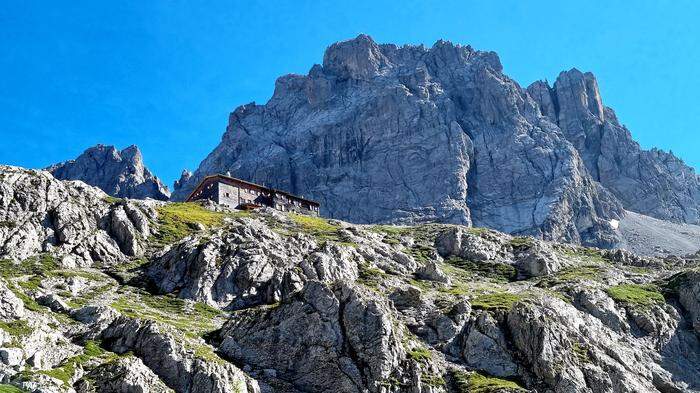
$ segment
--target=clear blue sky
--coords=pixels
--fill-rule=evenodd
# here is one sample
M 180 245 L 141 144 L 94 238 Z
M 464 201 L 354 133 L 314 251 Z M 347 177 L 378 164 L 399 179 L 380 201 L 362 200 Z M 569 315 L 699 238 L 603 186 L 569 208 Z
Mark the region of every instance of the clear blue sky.
M 236 106 L 253 101 L 264 103 L 270 98 L 276 77 L 288 73 L 306 73 L 314 63 L 321 63 L 324 49 L 333 42 L 366 33 L 383 43 L 431 45 L 440 38 L 499 53 L 505 72 L 524 86 L 537 79 L 554 80 L 560 71 L 574 67 L 596 73 L 606 105 L 612 106 L 642 146 L 670 149 L 694 167 L 700 167 L 700 72 L 700 1 L 424 1 L 288 1 L 49 1 L 7 0 L 0 10 L 0 162 L 29 167 L 40 167 L 74 157 L 95 143 L 113 144 L 120 148 L 133 144 L 141 146 L 147 165 L 170 185 L 183 168 L 193 169 L 218 143 L 226 125 L 228 115 Z

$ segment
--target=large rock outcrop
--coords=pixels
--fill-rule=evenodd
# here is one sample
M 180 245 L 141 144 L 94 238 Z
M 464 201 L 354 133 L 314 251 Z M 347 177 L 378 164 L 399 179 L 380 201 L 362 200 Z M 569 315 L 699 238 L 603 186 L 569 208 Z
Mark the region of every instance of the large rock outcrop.
M 402 333 L 392 322 L 391 310 L 386 303 L 374 300 L 372 294 L 365 289 L 340 285 L 334 290 L 318 282 L 309 282 L 297 298 L 272 310 L 252 310 L 238 314 L 222 328 L 220 351 L 227 357 L 250 365 L 261 370 L 272 369 L 296 389 L 300 391 L 379 392 L 384 384 L 388 384 L 391 378 L 400 381 L 410 376 L 410 369 L 406 360 L 406 351 L 401 343 Z
M 125 200 L 111 203 L 105 193 L 98 189 L 77 181 L 58 181 L 47 171 L 37 171 L 7 166 L 0 166 L 0 259 L 22 260 L 43 252 L 57 255 L 63 265 L 69 267 L 78 265 L 87 266 L 95 262 L 112 263 L 143 255 L 146 240 L 152 233 L 150 223 L 155 217 L 154 203 Z
M 529 94 L 538 102 L 542 114 L 558 125 L 562 132 L 578 151 L 591 176 L 615 196 L 626 209 L 661 219 L 694 224 L 700 223 L 700 178 L 694 170 L 672 154 L 656 149 L 642 150 L 625 126 L 620 124 L 614 111 L 603 104 L 596 79 L 592 73 L 583 73 L 576 69 L 561 73 L 551 88 L 546 82 L 538 81 L 527 88 Z
M 54 230 L 41 224 L 59 199 L 79 224 L 63 232 L 61 246 L 23 248 L 24 261 L 0 260 L 0 381 L 29 391 L 79 393 L 102 391 L 301 393 L 335 391 L 391 393 L 436 393 L 496 389 L 501 392 L 606 393 L 641 392 L 700 392 L 700 295 L 695 258 L 643 258 L 628 252 L 590 249 L 458 225 L 366 226 L 263 209 L 252 212 L 236 212 L 212 205 L 167 205 L 153 201 L 104 201 L 106 194 L 81 182 L 56 181 L 47 173 L 3 167 L 0 199 L 5 227 L 24 228 L 21 237 L 28 238 L 32 227 L 41 237 Z M 112 263 L 58 264 L 72 254 L 70 244 L 79 244 L 87 250 L 100 250 L 104 242 L 113 242 L 117 258 Z M 87 233 L 96 234 L 103 242 L 85 241 Z M 137 246 L 140 257 L 124 254 Z M 137 220 L 133 208 L 144 214 Z
M 150 198 L 161 200 L 169 200 L 170 192 L 166 186 L 145 167 L 142 155 L 138 147 L 133 145 L 119 151 L 113 146 L 97 145 L 88 149 L 75 159 L 52 165 L 47 170 L 52 173 L 55 178 L 62 180 L 80 180 L 90 185 L 98 187 L 108 194 L 115 197 L 139 199 Z
M 514 81 L 504 74 L 497 54 L 441 41 L 432 47 L 380 45 L 364 34 L 352 40 L 331 45 L 324 55 L 323 65 L 314 65 L 308 75 L 286 75 L 277 80 L 274 95 L 266 105 L 247 104 L 234 110 L 220 145 L 202 162 L 194 175 L 180 182 L 173 198 L 182 200 L 206 174 L 230 172 L 236 176 L 318 199 L 324 215 L 361 223 L 434 221 L 485 226 L 512 233 L 530 234 L 544 238 L 610 246 L 619 240 L 607 222 L 623 214 L 619 203 L 590 176 L 574 147 L 553 121 L 541 115 L 536 101 Z

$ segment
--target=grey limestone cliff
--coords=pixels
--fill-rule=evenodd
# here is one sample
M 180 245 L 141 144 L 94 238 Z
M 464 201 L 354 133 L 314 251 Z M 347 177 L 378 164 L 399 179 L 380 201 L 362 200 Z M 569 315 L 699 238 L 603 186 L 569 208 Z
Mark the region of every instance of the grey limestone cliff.
M 145 167 L 142 155 L 138 147 L 133 145 L 119 151 L 113 146 L 97 145 L 88 149 L 75 159 L 53 165 L 47 169 L 56 178 L 62 180 L 80 180 L 90 185 L 96 186 L 111 196 L 138 199 L 151 198 L 159 200 L 169 200 L 170 192 L 166 186 Z
M 617 198 L 626 209 L 660 219 L 693 224 L 700 224 L 700 178 L 694 170 L 672 154 L 656 149 L 646 151 L 641 148 L 624 125 L 620 124 L 614 111 L 603 104 L 596 78 L 590 73 L 583 73 L 576 69 L 561 73 L 551 88 L 546 82 L 538 81 L 527 88 L 529 94 L 538 102 L 542 114 L 558 125 L 562 132 L 578 151 L 592 178 L 601 184 Z
M 364 34 L 352 40 L 331 45 L 325 53 L 322 65 L 313 65 L 308 75 L 286 75 L 277 80 L 274 94 L 266 105 L 245 104 L 230 114 L 229 125 L 219 146 L 205 159 L 191 177 L 183 177 L 173 198 L 181 201 L 206 174 L 231 172 L 235 176 L 320 200 L 324 215 L 360 223 L 393 222 L 413 223 L 433 221 L 489 227 L 512 233 L 605 246 L 617 244 L 619 239 L 608 223 L 624 214 L 620 203 L 591 176 L 575 147 L 552 119 L 541 114 L 539 105 L 529 93 L 503 73 L 498 55 L 439 40 L 433 47 L 380 45 Z

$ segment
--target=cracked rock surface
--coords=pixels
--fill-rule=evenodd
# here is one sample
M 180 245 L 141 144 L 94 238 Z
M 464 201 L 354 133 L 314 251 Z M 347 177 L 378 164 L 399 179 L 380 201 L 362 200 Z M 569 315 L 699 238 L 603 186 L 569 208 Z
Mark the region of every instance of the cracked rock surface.
M 52 165 L 46 169 L 56 178 L 62 180 L 79 180 L 99 188 L 113 197 L 139 199 L 151 198 L 158 200 L 169 200 L 170 192 L 164 184 L 145 167 L 141 151 L 134 144 L 120 151 L 113 146 L 97 145 L 89 148 L 75 159 Z
M 75 182 L 54 180 L 48 173 L 3 166 L 0 170 L 0 215 L 7 224 L 0 229 L 5 246 L 0 251 L 0 383 L 33 392 L 337 392 L 541 392 L 545 393 L 700 392 L 700 259 L 696 257 L 642 257 L 627 251 L 588 248 L 511 235 L 487 229 L 448 224 L 392 225 L 359 225 L 268 210 L 240 212 L 213 205 L 106 200 L 103 191 Z M 70 220 L 49 219 L 61 205 Z M 338 72 L 355 72 L 360 63 L 350 63 Z M 102 258 L 107 243 L 113 251 L 110 259 Z
M 357 223 L 402 223 L 443 222 L 487 227 L 508 233 L 609 248 L 645 249 L 645 243 L 633 240 L 611 223 L 624 219 L 627 211 L 679 223 L 700 224 L 700 177 L 673 154 L 654 149 L 643 151 L 611 109 L 604 105 L 594 75 L 573 69 L 560 74 L 553 86 L 541 80 L 524 89 L 504 73 L 497 54 L 439 40 L 431 47 L 377 43 L 363 34 L 351 40 L 336 43 L 327 48 L 321 64 L 313 65 L 306 75 L 284 75 L 277 80 L 272 98 L 264 105 L 249 103 L 233 110 L 221 142 L 201 163 L 194 173 L 184 172 L 172 197 L 182 201 L 206 175 L 229 172 L 237 177 L 278 188 L 319 200 L 323 215 Z M 690 253 L 700 248 L 696 238 Z M 689 241 L 682 235 L 674 244 Z

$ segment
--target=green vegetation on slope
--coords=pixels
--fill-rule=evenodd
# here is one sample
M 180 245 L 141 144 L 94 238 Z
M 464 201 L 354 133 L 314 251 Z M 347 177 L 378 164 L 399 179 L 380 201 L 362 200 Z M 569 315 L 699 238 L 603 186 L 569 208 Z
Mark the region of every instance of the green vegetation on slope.
M 494 292 L 479 295 L 471 300 L 472 308 L 486 310 L 509 310 L 516 303 L 525 297 L 522 295 L 506 292 Z
M 607 289 L 607 294 L 617 302 L 634 307 L 649 307 L 656 304 L 664 303 L 665 300 L 663 296 L 659 291 L 658 287 L 651 285 L 627 284 L 620 284 Z
M 225 316 L 222 311 L 202 303 L 188 302 L 170 295 L 154 295 L 144 291 L 135 291 L 124 294 L 110 305 L 124 315 L 132 318 L 150 320 L 166 324 L 174 327 L 182 332 L 194 337 L 207 333 L 216 328 L 215 318 Z
M 596 248 L 584 247 L 574 247 L 572 248 L 566 248 L 561 251 L 564 255 L 570 258 L 575 258 L 584 260 L 588 262 L 597 263 L 608 263 L 609 261 L 603 254 L 602 250 Z
M 21 338 L 25 337 L 31 334 L 33 330 L 28 324 L 26 320 L 14 320 L 16 321 L 4 322 L 0 321 L 0 328 L 6 332 L 11 336 L 11 341 L 10 346 L 18 346 Z
M 445 263 L 463 270 L 468 273 L 470 277 L 488 278 L 498 282 L 505 283 L 510 282 L 515 280 L 517 276 L 517 270 L 511 265 L 503 263 L 493 262 L 476 262 L 457 257 L 452 257 L 445 260 Z
M 534 239 L 532 237 L 524 236 L 516 236 L 511 239 L 509 243 L 513 248 L 527 248 L 531 247 L 534 243 Z
M 586 347 L 577 342 L 574 342 L 572 346 L 572 350 L 573 354 L 579 362 L 583 363 L 587 363 L 591 361 L 590 360 L 588 350 Z
M 42 370 L 37 372 L 62 381 L 65 385 L 70 386 L 70 385 L 78 367 L 82 366 L 92 359 L 95 358 L 104 356 L 108 358 L 116 355 L 107 352 L 101 348 L 98 342 L 94 341 L 88 341 L 84 347 L 83 353 L 69 358 L 56 367 L 50 370 Z
M 477 372 L 468 373 L 456 371 L 453 374 L 454 381 L 458 392 L 463 393 L 485 393 L 508 392 L 525 392 L 528 391 L 515 382 L 510 380 L 493 377 L 483 375 Z
M 210 228 L 223 225 L 223 221 L 227 214 L 222 212 L 216 212 L 206 209 L 197 203 L 189 202 L 182 203 L 168 203 L 157 208 L 159 225 L 158 232 L 154 237 L 157 242 L 161 244 L 168 244 L 173 243 L 182 239 L 197 231 L 200 224 Z
M 353 247 L 357 244 L 348 241 L 348 240 L 341 231 L 342 227 L 329 223 L 325 218 L 318 217 L 295 213 L 289 213 L 288 215 L 297 227 L 299 229 L 303 232 L 315 237 L 318 240 L 322 242 L 329 241 L 343 245 Z
M 25 391 L 17 387 L 11 385 L 5 384 L 0 384 L 0 393 L 25 393 Z
M 550 288 L 556 285 L 574 282 L 585 281 L 599 281 L 604 271 L 602 267 L 598 265 L 584 265 L 564 269 L 551 275 L 541 278 L 537 284 L 538 287 Z
M 407 356 L 417 362 L 426 362 L 432 359 L 432 355 L 430 351 L 426 348 L 422 347 L 415 347 L 407 352 Z
M 378 288 L 383 279 L 387 276 L 387 273 L 380 269 L 371 267 L 365 264 L 359 264 L 359 276 L 357 282 L 371 288 Z
M 29 258 L 17 263 L 10 260 L 0 260 L 0 274 L 4 278 L 9 278 L 18 277 L 26 275 L 43 275 L 53 270 L 57 269 L 58 266 L 54 258 L 49 254 L 42 254 L 38 256 Z

